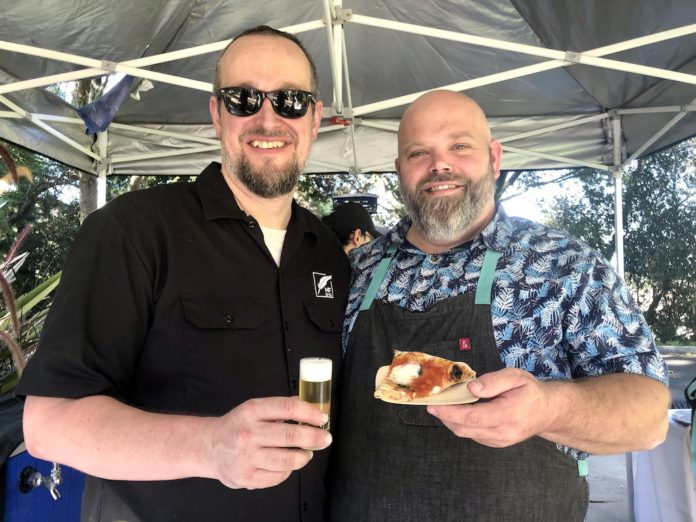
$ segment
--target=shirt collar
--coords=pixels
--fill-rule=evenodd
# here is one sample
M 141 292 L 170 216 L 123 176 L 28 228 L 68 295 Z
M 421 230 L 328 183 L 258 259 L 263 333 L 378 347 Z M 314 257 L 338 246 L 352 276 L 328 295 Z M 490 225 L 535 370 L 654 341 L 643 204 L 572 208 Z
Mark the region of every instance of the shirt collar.
M 480 239 L 486 247 L 501 252 L 505 251 L 511 243 L 511 238 L 514 228 L 510 218 L 506 213 L 501 205 L 496 205 L 496 212 L 490 223 L 484 228 L 479 236 Z
M 206 220 L 213 220 L 222 218 L 239 219 L 248 219 L 246 213 L 239 208 L 231 190 L 225 180 L 221 170 L 221 164 L 217 162 L 211 162 L 197 178 L 196 183 L 204 214 Z M 308 213 L 293 199 L 292 204 L 292 213 L 288 228 L 296 226 L 303 232 L 308 232 L 318 236 L 317 223 L 309 219 Z
M 510 243 L 513 227 L 510 219 L 505 212 L 502 206 L 496 204 L 496 211 L 492 219 L 476 238 L 464 245 L 470 249 L 478 247 L 483 244 L 487 248 L 502 252 L 507 248 Z M 410 216 L 405 216 L 391 229 L 383 236 L 368 244 L 372 246 L 372 252 L 380 250 L 382 255 L 386 254 L 387 249 L 390 245 L 394 245 L 399 249 L 404 247 L 412 250 L 412 253 L 423 253 L 418 249 L 410 245 L 406 240 L 406 235 L 412 223 Z M 463 247 L 456 247 L 448 252 L 458 252 Z
M 221 171 L 221 164 L 217 162 L 211 162 L 196 179 L 196 183 L 204 214 L 206 220 L 212 220 L 222 218 L 242 219 L 246 217 L 244 213 L 238 206 L 231 190 L 225 181 Z

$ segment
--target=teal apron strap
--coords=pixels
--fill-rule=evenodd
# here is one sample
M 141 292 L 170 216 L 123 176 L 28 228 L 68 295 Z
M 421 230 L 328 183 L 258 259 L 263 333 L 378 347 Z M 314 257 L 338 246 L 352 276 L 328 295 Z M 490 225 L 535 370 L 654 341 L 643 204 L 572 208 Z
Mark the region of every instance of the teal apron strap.
M 588 475 L 588 462 L 586 458 L 582 458 L 584 459 L 579 459 L 577 462 L 578 472 L 579 476 L 583 477 L 587 477 Z
M 480 274 L 475 296 L 475 304 L 482 304 L 491 305 L 491 290 L 494 276 L 498 259 L 501 255 L 501 252 L 493 250 L 489 248 L 486 252 Z
M 369 286 L 358 311 L 364 311 L 369 310 L 380 286 L 386 274 L 388 268 L 397 250 L 395 245 L 391 244 L 388 248 L 385 257 L 383 257 L 373 275 Z

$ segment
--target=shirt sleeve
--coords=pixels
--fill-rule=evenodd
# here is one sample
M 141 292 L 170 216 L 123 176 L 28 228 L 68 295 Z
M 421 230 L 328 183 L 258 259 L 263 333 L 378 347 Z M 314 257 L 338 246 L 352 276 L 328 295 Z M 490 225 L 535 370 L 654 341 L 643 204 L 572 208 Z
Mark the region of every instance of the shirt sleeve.
M 145 340 L 152 310 L 153 296 L 153 268 L 148 269 L 125 231 L 108 206 L 95 212 L 85 220 L 67 258 L 58 288 L 42 332 L 36 353 L 29 362 L 15 392 L 21 396 L 31 395 L 70 398 L 78 398 L 91 395 L 106 395 L 121 399 L 125 398 L 132 371 Z
M 633 299 L 626 285 L 610 265 L 598 258 L 588 260 L 579 272 L 579 284 L 573 292 L 570 307 L 564 321 L 565 339 L 569 347 L 569 357 L 573 377 L 592 376 L 613 373 L 628 373 L 645 375 L 665 383 L 668 381 L 666 366 L 655 346 L 654 337 L 639 308 Z

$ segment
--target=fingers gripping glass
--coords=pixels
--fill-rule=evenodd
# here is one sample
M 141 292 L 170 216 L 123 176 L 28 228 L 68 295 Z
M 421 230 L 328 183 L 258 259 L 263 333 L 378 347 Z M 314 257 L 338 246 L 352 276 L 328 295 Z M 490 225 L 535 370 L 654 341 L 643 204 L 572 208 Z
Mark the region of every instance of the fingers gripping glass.
M 266 92 L 251 88 L 237 87 L 220 88 L 216 93 L 217 97 L 222 99 L 226 109 L 230 114 L 243 117 L 254 115 L 261 109 L 264 99 L 269 99 L 274 110 L 281 117 L 291 119 L 303 117 L 306 113 L 310 103 L 316 103 L 314 95 L 307 91 L 288 89 Z

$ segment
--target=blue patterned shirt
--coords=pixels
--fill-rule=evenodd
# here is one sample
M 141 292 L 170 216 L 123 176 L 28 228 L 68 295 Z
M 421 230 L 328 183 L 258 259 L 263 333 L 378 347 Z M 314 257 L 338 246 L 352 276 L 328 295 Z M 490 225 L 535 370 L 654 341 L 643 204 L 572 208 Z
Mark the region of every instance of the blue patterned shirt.
M 667 384 L 667 369 L 655 347 L 653 335 L 623 281 L 598 252 L 563 232 L 520 218 L 508 217 L 500 206 L 490 224 L 470 243 L 436 255 L 427 254 L 404 240 L 411 221 L 407 216 L 384 236 L 350 252 L 352 267 L 352 283 L 346 314 L 343 339 L 345 349 L 361 303 L 374 271 L 390 243 L 396 245 L 398 250 L 376 295 L 375 300 L 396 304 L 411 311 L 425 311 L 441 300 L 475 290 L 486 249 L 490 248 L 502 252 L 494 278 L 491 308 L 494 334 L 503 365 L 528 371 L 540 380 L 556 380 L 615 373 L 643 374 Z

